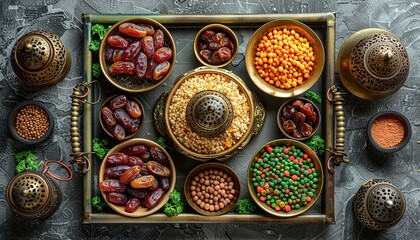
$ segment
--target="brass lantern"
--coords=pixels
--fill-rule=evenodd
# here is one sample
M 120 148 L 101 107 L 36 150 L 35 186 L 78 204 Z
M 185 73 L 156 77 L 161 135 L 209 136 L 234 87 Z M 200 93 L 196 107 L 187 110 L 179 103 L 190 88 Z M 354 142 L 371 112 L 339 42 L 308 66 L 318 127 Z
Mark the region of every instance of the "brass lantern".
M 70 53 L 58 36 L 52 33 L 44 31 L 35 31 L 24 35 L 17 41 L 12 51 L 11 58 L 12 67 L 19 78 L 23 80 L 27 85 L 38 86 L 51 85 L 63 80 L 70 70 L 71 62 Z
M 389 96 L 396 92 L 404 83 L 407 78 L 409 71 L 409 60 L 407 52 L 405 48 L 397 37 L 388 31 L 382 29 L 372 28 L 368 28 L 355 33 L 348 38 L 343 44 L 339 52 L 337 62 L 339 75 L 342 82 L 349 91 L 358 97 L 368 100 L 381 99 Z

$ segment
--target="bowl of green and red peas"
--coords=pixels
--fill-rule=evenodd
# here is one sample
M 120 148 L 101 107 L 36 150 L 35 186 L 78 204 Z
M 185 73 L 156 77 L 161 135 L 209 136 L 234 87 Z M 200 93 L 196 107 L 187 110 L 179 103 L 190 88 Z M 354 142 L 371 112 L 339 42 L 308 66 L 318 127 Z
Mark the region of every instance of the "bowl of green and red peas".
M 253 200 L 261 209 L 270 214 L 280 217 L 290 217 L 298 215 L 306 211 L 316 202 L 322 191 L 324 177 L 321 163 L 317 155 L 308 146 L 301 142 L 290 139 L 278 139 L 267 143 L 255 153 L 248 167 L 247 180 L 248 190 Z

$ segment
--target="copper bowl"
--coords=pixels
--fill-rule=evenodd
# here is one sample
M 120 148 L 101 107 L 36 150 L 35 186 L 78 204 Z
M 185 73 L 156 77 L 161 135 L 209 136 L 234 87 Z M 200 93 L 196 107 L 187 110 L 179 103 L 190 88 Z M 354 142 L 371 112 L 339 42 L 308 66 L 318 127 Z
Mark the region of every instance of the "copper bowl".
M 221 24 L 210 24 L 208 25 L 203 27 L 196 35 L 194 41 L 194 52 L 196 57 L 200 62 L 202 64 L 206 66 L 215 67 L 224 67 L 230 64 L 235 58 L 237 54 L 239 45 L 238 40 L 233 30 L 226 26 Z M 199 46 L 200 44 L 201 38 L 203 34 L 203 33 L 208 30 L 212 30 L 216 32 L 222 32 L 226 34 L 233 43 L 234 45 L 234 50 L 232 53 L 231 57 L 228 61 L 221 63 L 223 64 L 216 65 L 209 63 L 203 59 L 203 58 L 200 54 Z
M 280 217 L 291 217 L 299 215 L 307 211 L 317 200 L 321 194 L 323 186 L 324 180 L 323 168 L 321 162 L 316 153 L 311 150 L 308 146 L 301 142 L 289 139 L 276 139 L 265 144 L 254 154 L 249 164 L 247 174 L 247 181 L 248 191 L 251 197 L 256 204 L 264 211 L 275 216 Z M 309 158 L 311 158 L 318 175 L 318 179 L 317 186 L 311 201 L 305 205 L 302 206 L 298 209 L 293 209 L 289 212 L 277 211 L 266 204 L 260 201 L 258 197 L 252 181 L 253 175 L 252 169 L 254 164 L 259 156 L 265 152 L 265 145 L 278 146 L 294 146 L 298 148 L 307 154 Z
M 190 206 L 197 212 L 203 215 L 210 216 L 216 216 L 224 214 L 230 211 L 234 207 L 240 196 L 240 183 L 239 179 L 237 175 L 231 168 L 224 164 L 213 162 L 208 163 L 204 163 L 199 165 L 192 170 L 190 172 L 186 178 L 184 185 L 184 193 L 187 201 Z M 212 211 L 206 210 L 197 205 L 194 201 L 190 191 L 191 183 L 193 181 L 193 177 L 206 170 L 211 170 L 209 169 L 220 170 L 224 172 L 231 177 L 234 184 L 235 193 L 233 197 L 227 205 L 223 208 L 217 211 Z
M 137 144 L 143 144 L 149 147 L 157 147 L 164 153 L 168 160 L 168 166 L 171 170 L 170 179 L 170 186 L 168 190 L 162 200 L 154 207 L 150 209 L 144 207 L 140 207 L 135 211 L 131 213 L 125 211 L 125 206 L 122 206 L 111 203 L 108 201 L 105 193 L 101 191 L 103 197 L 107 203 L 112 209 L 121 214 L 125 216 L 132 217 L 141 217 L 149 215 L 154 213 L 160 209 L 169 199 L 170 193 L 174 190 L 176 179 L 176 171 L 175 166 L 173 160 L 167 151 L 161 147 L 156 143 L 150 140 L 141 138 L 135 138 L 123 142 L 113 147 L 104 158 L 100 167 L 99 172 L 99 183 L 106 179 L 105 177 L 106 161 L 109 155 L 113 153 L 118 152 L 127 147 Z
M 318 80 L 320 78 L 324 68 L 325 56 L 323 45 L 316 33 L 308 26 L 298 21 L 285 19 L 279 19 L 267 23 L 256 30 L 250 39 L 246 48 L 245 56 L 246 68 L 249 76 L 256 86 L 266 93 L 273 96 L 283 98 L 287 98 L 299 95 L 310 89 Z M 281 29 L 286 28 L 290 30 L 295 30 L 301 36 L 307 39 L 312 47 L 315 55 L 315 63 L 308 79 L 304 80 L 302 84 L 289 89 L 282 89 L 268 83 L 260 76 L 254 64 L 254 57 L 260 41 L 267 32 L 276 28 Z
M 14 139 L 24 144 L 30 144 L 28 145 L 36 144 L 40 143 L 46 140 L 51 134 L 54 128 L 54 120 L 53 116 L 51 112 L 45 105 L 38 101 L 33 100 L 29 100 L 21 103 L 14 107 L 11 111 L 8 117 L 8 126 L 9 132 Z M 43 136 L 37 139 L 33 140 L 29 140 L 20 136 L 17 132 L 16 127 L 16 118 L 21 109 L 29 105 L 36 105 L 38 106 L 45 111 L 48 116 L 49 126 L 48 130 L 47 130 Z
M 129 139 L 133 137 L 139 132 L 143 125 L 145 117 L 144 116 L 145 112 L 143 106 L 140 101 L 136 98 L 132 96 L 126 95 L 128 100 L 131 100 L 136 102 L 139 106 L 142 113 L 140 117 L 139 117 L 141 122 L 139 127 L 135 132 L 131 133 L 130 134 L 127 130 L 126 133 L 127 134 L 123 140 L 125 140 Z M 108 128 L 102 117 L 101 111 L 99 111 L 99 121 L 102 128 L 107 135 L 117 140 L 118 140 Z M 109 106 L 110 101 L 116 97 L 120 95 L 118 94 L 116 95 L 114 95 L 106 99 L 103 103 L 100 109 L 100 110 L 105 107 L 108 106 Z
M 410 122 L 404 115 L 399 112 L 395 111 L 382 111 L 373 115 L 368 122 L 367 131 L 368 140 L 371 146 L 376 150 L 380 152 L 387 153 L 391 153 L 399 151 L 405 147 L 410 141 L 412 133 Z M 400 122 L 402 126 L 404 131 L 403 136 L 401 142 L 392 147 L 386 148 L 382 146 L 377 143 L 372 135 L 372 126 L 376 119 L 380 118 L 382 117 L 389 117 L 399 121 Z M 387 130 L 382 128 L 382 132 Z
M 170 33 L 163 25 L 156 21 L 152 19 L 144 17 L 134 17 L 122 20 L 113 25 L 113 26 L 106 34 L 100 46 L 99 53 L 99 60 L 100 66 L 105 77 L 111 84 L 120 89 L 127 92 L 145 92 L 153 89 L 157 87 L 163 83 L 167 79 L 171 73 L 174 67 L 176 60 L 176 46 L 174 41 Z M 118 76 L 114 76 L 109 73 L 109 68 L 110 64 L 105 60 L 105 53 L 108 46 L 109 45 L 107 41 L 108 37 L 119 33 L 119 25 L 126 22 L 137 23 L 150 24 L 156 29 L 162 30 L 166 38 L 164 45 L 172 49 L 172 57 L 169 61 L 171 65 L 165 77 L 160 80 L 156 81 L 144 79 L 141 79 L 134 75 L 133 76 L 125 75 Z
M 307 99 L 303 98 L 294 98 L 287 101 L 281 105 L 278 111 L 277 116 L 277 123 L 279 128 L 283 134 L 283 135 L 287 137 L 295 140 L 302 141 L 307 139 L 314 135 L 318 129 L 321 122 L 321 115 L 319 110 L 317 106 L 311 101 Z M 283 110 L 285 106 L 289 105 L 295 101 L 296 100 L 300 100 L 304 102 L 305 103 L 311 103 L 313 106 L 313 110 L 316 114 L 317 115 L 317 119 L 314 125 L 312 126 L 313 130 L 311 134 L 309 136 L 298 138 L 291 135 L 287 132 L 285 130 L 282 123 L 282 116 Z

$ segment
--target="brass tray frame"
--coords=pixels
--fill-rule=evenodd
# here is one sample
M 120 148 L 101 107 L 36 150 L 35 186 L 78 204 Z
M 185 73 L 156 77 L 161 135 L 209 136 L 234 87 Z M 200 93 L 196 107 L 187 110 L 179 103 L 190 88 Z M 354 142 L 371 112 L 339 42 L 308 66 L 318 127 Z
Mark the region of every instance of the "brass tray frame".
M 227 25 L 233 28 L 252 27 L 256 28 L 269 21 L 281 18 L 297 20 L 320 29 L 324 39 L 324 45 L 326 58 L 324 71 L 320 81 L 322 80 L 323 112 L 323 120 L 324 124 L 323 135 L 326 141 L 326 148 L 331 150 L 335 148 L 334 131 L 334 104 L 326 99 L 327 92 L 335 83 L 334 77 L 335 51 L 335 13 L 316 13 L 314 14 L 257 14 L 189 15 L 157 15 L 87 14 L 83 14 L 83 34 L 84 80 L 88 83 L 92 82 L 91 68 L 92 62 L 92 54 L 89 49 L 89 43 L 91 39 L 91 26 L 96 23 L 105 24 L 113 24 L 125 18 L 139 16 L 151 18 L 158 21 L 169 29 L 194 25 L 201 26 L 211 23 L 219 23 Z M 318 201 L 322 201 L 321 213 L 305 213 L 291 218 L 279 218 L 266 214 L 261 211 L 256 214 L 243 215 L 230 213 L 220 216 L 205 216 L 195 213 L 183 213 L 175 217 L 168 217 L 161 210 L 157 213 L 145 217 L 137 218 L 126 217 L 117 213 L 96 213 L 92 212 L 91 200 L 93 196 L 92 191 L 95 176 L 92 170 L 87 172 L 83 178 L 83 223 L 89 224 L 94 223 L 229 223 L 233 222 L 254 223 L 303 224 L 307 223 L 322 224 L 331 224 L 335 222 L 334 207 L 334 175 L 328 169 L 329 160 L 334 156 L 333 151 L 326 151 L 324 159 L 322 159 L 325 177 L 323 194 Z M 91 153 L 93 134 L 92 127 L 94 117 L 92 111 L 95 106 L 85 103 L 83 113 L 83 125 L 82 129 L 83 143 L 83 150 Z M 89 96 L 87 101 L 92 101 L 93 96 Z M 91 162 L 95 161 L 93 157 L 89 156 Z M 252 85 L 251 81 L 248 85 Z

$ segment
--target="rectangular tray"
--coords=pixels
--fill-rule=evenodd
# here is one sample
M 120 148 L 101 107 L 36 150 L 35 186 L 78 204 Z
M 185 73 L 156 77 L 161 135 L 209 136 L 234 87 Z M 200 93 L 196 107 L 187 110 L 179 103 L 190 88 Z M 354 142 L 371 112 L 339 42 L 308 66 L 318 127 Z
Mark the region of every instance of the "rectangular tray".
M 276 122 L 276 114 L 279 107 L 286 99 L 281 99 L 269 96 L 258 89 L 248 77 L 244 61 L 244 53 L 248 40 L 256 29 L 267 22 L 281 18 L 297 20 L 306 24 L 317 33 L 324 45 L 326 59 L 323 73 L 320 80 L 310 89 L 321 95 L 323 99 L 321 110 L 322 125 L 317 131 L 326 141 L 326 149 L 334 149 L 334 117 L 333 104 L 326 100 L 327 91 L 334 83 L 335 33 L 335 13 L 320 13 L 318 14 L 248 14 L 226 15 L 95 15 L 88 14 L 83 16 L 83 32 L 84 80 L 88 83 L 92 81 L 91 66 L 93 62 L 98 62 L 97 56 L 89 50 L 89 43 L 91 39 L 91 26 L 97 23 L 106 25 L 115 23 L 125 18 L 138 16 L 151 18 L 161 23 L 171 32 L 177 47 L 177 60 L 173 71 L 165 83 L 151 91 L 134 95 L 143 103 L 145 110 L 145 123 L 141 131 L 135 136 L 156 141 L 159 136 L 153 126 L 153 108 L 159 97 L 164 91 L 169 91 L 178 76 L 190 70 L 200 66 L 194 55 L 192 43 L 196 33 L 203 26 L 212 23 L 220 23 L 231 27 L 237 35 L 240 43 L 238 55 L 231 65 L 225 68 L 240 76 L 251 90 L 257 93 L 266 109 L 266 119 L 260 134 L 252 137 L 250 143 L 238 155 L 224 162 L 237 172 L 241 183 L 241 198 L 249 198 L 246 185 L 246 175 L 247 167 L 251 158 L 258 148 L 267 142 L 282 136 Z M 188 204 L 184 198 L 184 213 L 174 217 L 169 217 L 164 214 L 162 209 L 156 213 L 145 217 L 137 218 L 125 217 L 111 210 L 107 213 L 99 213 L 93 212 L 91 201 L 92 197 L 100 194 L 98 187 L 98 176 L 100 161 L 95 157 L 89 157 L 92 164 L 90 171 L 84 175 L 83 218 L 84 223 L 216 223 L 239 222 L 279 223 L 288 224 L 303 224 L 307 223 L 326 224 L 334 223 L 334 175 L 327 170 L 327 160 L 332 156 L 327 150 L 322 160 L 325 178 L 322 195 L 314 205 L 305 213 L 294 217 L 286 218 L 280 218 L 272 216 L 259 209 L 256 214 L 242 215 L 230 212 L 221 216 L 204 216 L 196 213 Z M 101 102 L 95 105 L 85 104 L 83 112 L 83 151 L 92 152 L 92 138 L 97 137 L 109 139 L 101 129 L 98 118 Z M 169 149 L 168 151 L 175 160 L 177 175 L 176 189 L 182 193 L 184 181 L 190 170 L 200 163 Z M 99 77 L 99 81 L 102 88 L 102 102 L 107 96 L 120 92 L 109 84 L 104 77 Z M 97 99 L 98 91 L 94 89 L 88 100 Z M 117 141 L 111 141 L 111 146 L 116 145 Z

